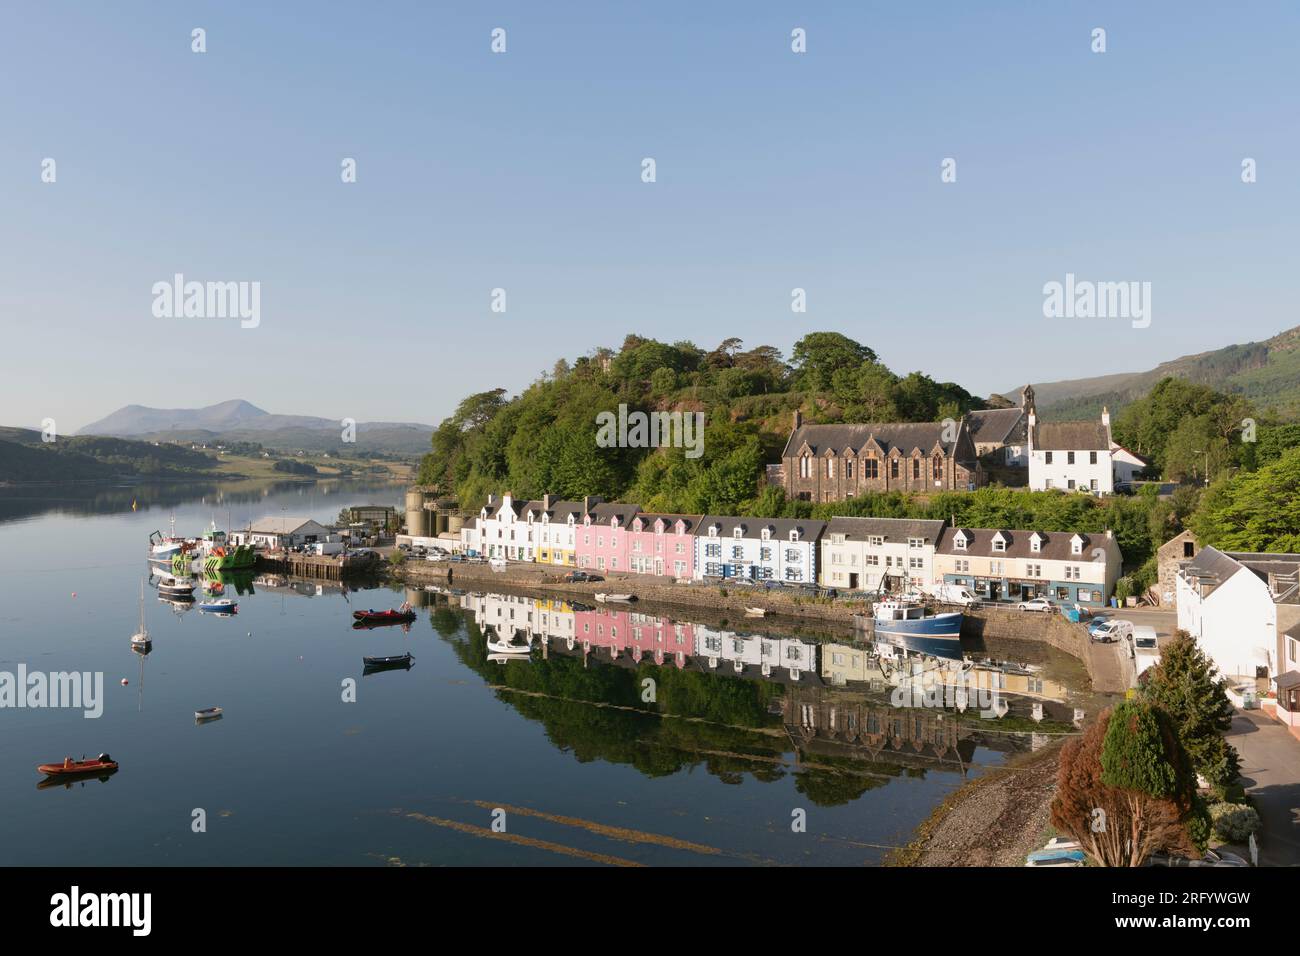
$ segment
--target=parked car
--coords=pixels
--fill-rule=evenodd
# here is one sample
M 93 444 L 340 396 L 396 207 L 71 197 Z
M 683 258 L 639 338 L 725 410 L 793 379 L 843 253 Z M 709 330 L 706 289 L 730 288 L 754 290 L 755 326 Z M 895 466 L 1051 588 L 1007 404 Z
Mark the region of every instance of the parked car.
M 1089 635 L 1094 642 L 1103 643 L 1110 643 L 1129 638 L 1133 632 L 1133 626 L 1132 622 L 1125 620 L 1103 618 L 1093 622 L 1089 627 Z
M 1054 604 L 1048 599 L 1043 597 L 1037 597 L 1017 604 L 1017 609 L 1021 611 L 1052 612 L 1055 608 Z
M 1250 865 L 1247 861 L 1238 855 L 1222 849 L 1216 850 L 1207 850 L 1201 859 L 1186 858 L 1164 853 L 1158 853 L 1152 854 L 1147 858 L 1146 865 L 1156 867 L 1246 867 Z
M 590 578 L 586 571 L 573 571 L 566 574 L 562 577 L 562 581 L 566 583 L 586 583 Z

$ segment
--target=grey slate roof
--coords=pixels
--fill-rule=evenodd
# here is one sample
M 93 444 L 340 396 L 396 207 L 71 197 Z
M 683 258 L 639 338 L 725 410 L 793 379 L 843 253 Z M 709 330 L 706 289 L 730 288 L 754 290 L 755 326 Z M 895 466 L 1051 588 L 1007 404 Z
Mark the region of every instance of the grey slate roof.
M 972 439 L 977 442 L 1006 444 L 1018 429 L 1017 425 L 1023 425 L 1025 412 L 1022 408 L 1014 408 L 979 410 L 968 413 L 968 424 Z
M 1108 430 L 1099 422 L 1077 421 L 1075 422 L 1037 422 L 1034 428 L 1033 446 L 1035 450 L 1054 451 L 1075 451 L 1110 450 L 1110 441 Z
M 1072 554 L 1071 540 L 1077 532 L 1037 532 L 1043 536 L 1040 551 L 1032 552 L 1030 539 L 1036 532 L 1031 530 L 951 528 L 945 527 L 936 545 L 936 553 L 955 555 L 973 555 L 981 557 L 1038 558 L 1053 560 L 1072 560 L 1080 562 L 1093 560 L 1093 548 L 1105 546 L 1106 538 L 1104 534 L 1077 533 L 1083 539 L 1082 554 Z M 992 540 L 1000 531 L 1007 540 L 1005 551 L 993 552 Z M 955 548 L 954 539 L 959 530 L 965 532 L 969 540 L 964 550 Z
M 850 541 L 862 541 L 873 535 L 883 536 L 888 541 L 905 541 L 909 538 L 925 538 L 932 542 L 937 542 L 945 525 L 945 521 L 937 520 L 900 518 L 856 517 L 836 517 L 831 518 L 826 530 L 826 535 L 843 534 Z
M 625 526 L 629 524 L 633 516 L 640 513 L 640 506 L 631 504 L 603 502 L 592 506 L 590 513 L 593 524 L 609 525 L 612 518 L 617 517 L 621 526 Z
M 838 454 L 849 448 L 859 452 L 873 438 L 887 455 L 894 448 L 907 457 L 915 448 L 927 456 L 939 444 L 950 457 L 958 441 L 943 441 L 945 427 L 943 423 L 868 423 L 864 424 L 804 424 L 792 432 L 782 453 L 782 458 L 794 457 L 806 442 L 815 455 L 829 449 Z M 963 422 L 957 438 L 966 426 Z
M 736 528 L 741 528 L 742 537 L 753 538 L 761 538 L 762 529 L 769 528 L 773 538 L 788 540 L 790 531 L 798 529 L 801 540 L 816 541 L 823 533 L 826 527 L 826 522 L 800 519 L 757 518 L 711 515 L 705 515 L 697 525 L 696 536 L 707 536 L 710 527 L 718 524 L 720 537 L 732 537 Z
M 1181 565 L 1181 572 L 1187 577 L 1200 580 L 1203 585 L 1203 595 L 1207 596 L 1228 580 L 1239 571 L 1244 570 L 1244 566 L 1234 558 L 1209 545 L 1203 547 L 1195 557 Z
M 655 521 L 660 518 L 664 519 L 666 526 L 666 530 L 673 528 L 679 519 L 684 523 L 686 533 L 693 534 L 701 521 L 702 515 L 692 515 L 638 512 L 634 517 L 644 520 L 644 530 L 652 532 Z

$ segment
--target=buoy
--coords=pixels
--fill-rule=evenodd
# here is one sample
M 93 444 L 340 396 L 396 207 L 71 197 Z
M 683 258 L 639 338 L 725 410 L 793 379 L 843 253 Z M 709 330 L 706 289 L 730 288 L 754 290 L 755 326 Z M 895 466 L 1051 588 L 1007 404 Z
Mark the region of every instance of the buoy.
M 121 679 L 121 684 L 124 686 L 128 685 L 128 681 L 126 678 L 122 678 L 124 679 Z

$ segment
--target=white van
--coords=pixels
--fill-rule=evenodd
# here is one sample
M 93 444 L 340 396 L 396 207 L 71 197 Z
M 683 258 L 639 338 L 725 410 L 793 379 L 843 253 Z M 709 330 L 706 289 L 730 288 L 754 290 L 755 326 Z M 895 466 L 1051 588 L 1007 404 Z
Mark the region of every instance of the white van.
M 1130 642 L 1131 653 L 1135 663 L 1135 674 L 1140 675 L 1160 662 L 1160 656 L 1157 635 L 1153 627 L 1137 625 L 1133 627 Z
M 968 606 L 974 604 L 978 600 L 972 592 L 965 586 L 942 582 L 930 585 L 924 589 L 926 594 L 938 601 L 946 604 Z

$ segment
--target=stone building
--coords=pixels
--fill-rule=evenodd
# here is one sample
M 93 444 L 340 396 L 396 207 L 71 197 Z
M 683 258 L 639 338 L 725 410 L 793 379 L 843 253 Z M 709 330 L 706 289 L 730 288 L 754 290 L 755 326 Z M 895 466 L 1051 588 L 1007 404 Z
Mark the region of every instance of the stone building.
M 1199 544 L 1191 531 L 1184 531 L 1168 541 L 1157 550 L 1157 581 L 1150 597 L 1163 607 L 1173 608 L 1176 604 L 1177 578 L 1180 565 L 1195 558 L 1200 549 Z
M 782 476 L 787 498 L 820 502 L 840 501 L 870 491 L 919 491 L 972 490 L 983 483 L 983 476 L 967 421 L 937 423 L 803 424 L 801 412 L 795 411 L 792 431 L 781 456 Z

